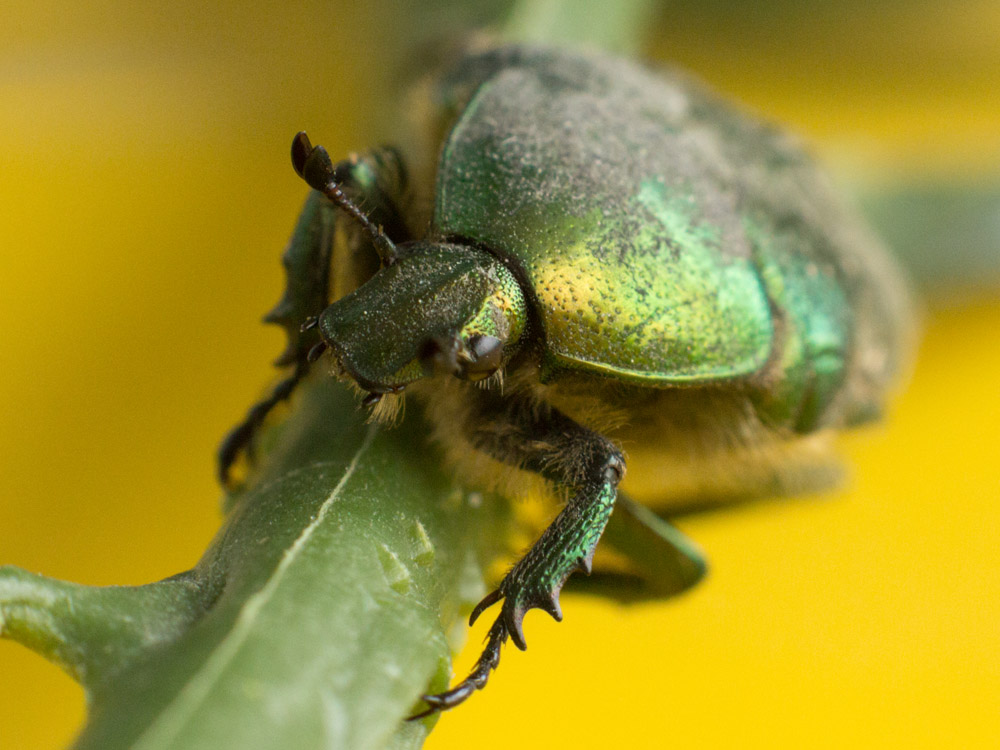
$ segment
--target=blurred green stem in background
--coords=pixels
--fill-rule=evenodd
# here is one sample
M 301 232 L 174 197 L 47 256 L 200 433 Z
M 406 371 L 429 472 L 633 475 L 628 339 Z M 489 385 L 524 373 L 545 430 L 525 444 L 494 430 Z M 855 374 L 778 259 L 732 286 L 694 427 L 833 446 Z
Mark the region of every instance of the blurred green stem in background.
M 415 408 L 401 427 L 388 431 L 366 424 L 352 391 L 322 376 L 302 388 L 293 415 L 265 435 L 270 448 L 250 486 L 236 497 L 227 521 L 198 565 L 189 573 L 146 586 L 97 588 L 55 581 L 11 567 L 0 568 L 0 631 L 60 664 L 85 685 L 90 703 L 89 721 L 75 747 L 112 749 L 329 747 L 384 748 L 394 737 L 398 747 L 419 747 L 429 726 L 423 722 L 399 726 L 424 688 L 444 688 L 450 674 L 448 629 L 483 595 L 483 565 L 502 553 L 499 540 L 510 522 L 505 503 L 467 493 L 453 486 L 436 461 L 427 461 L 426 428 Z
M 941 181 L 924 184 L 859 192 L 861 205 L 877 231 L 903 260 L 925 299 L 933 303 L 944 303 L 954 300 L 960 301 L 970 295 L 995 294 L 1000 285 L 1000 183 Z
M 597 0 L 537 0 L 533 2 L 520 2 L 514 4 L 502 30 L 502 37 L 507 41 L 574 46 L 588 46 L 626 55 L 635 55 L 642 51 L 651 20 L 665 3 L 654 0 L 619 0 L 612 2 Z

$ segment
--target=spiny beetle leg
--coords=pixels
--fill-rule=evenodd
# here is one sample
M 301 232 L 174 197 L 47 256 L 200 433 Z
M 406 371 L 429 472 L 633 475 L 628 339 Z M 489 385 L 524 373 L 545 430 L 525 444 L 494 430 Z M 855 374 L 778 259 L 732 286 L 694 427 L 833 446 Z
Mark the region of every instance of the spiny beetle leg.
M 594 551 L 613 508 L 617 484 L 616 480 L 597 483 L 574 496 L 524 557 L 510 570 L 501 583 L 499 590 L 485 599 L 476 610 L 480 611 L 497 600 L 496 593 L 501 594 L 503 601 L 498 621 L 502 621 L 511 639 L 520 650 L 527 650 L 523 629 L 523 618 L 530 609 L 541 609 L 560 622 L 563 617 L 559 601 L 560 593 L 566 581 L 573 572 L 580 571 L 589 574 Z
M 499 662 L 501 648 L 507 640 L 508 634 L 502 621 L 498 619 L 491 628 L 487 637 L 487 644 L 475 667 L 465 679 L 454 687 L 442 693 L 422 696 L 422 700 L 430 707 L 408 718 L 409 721 L 417 720 L 438 712 L 456 707 L 467 699 L 477 690 L 484 689 L 492 671 L 496 669 Z
M 501 612 L 491 628 L 484 651 L 471 674 L 451 690 L 424 698 L 432 707 L 417 717 L 456 706 L 482 687 L 499 661 L 500 648 L 509 637 L 521 651 L 527 649 L 522 627 L 524 615 L 533 608 L 543 609 L 559 622 L 562 618 L 558 595 L 569 576 L 577 570 L 590 574 L 594 551 L 614 507 L 618 485 L 625 471 L 621 454 L 605 437 L 585 428 L 557 410 L 521 398 L 503 399 L 488 391 L 478 391 L 462 428 L 474 447 L 495 458 L 535 472 L 573 492 L 567 504 L 523 558 L 510 569 L 497 590 L 487 595 L 474 609 L 470 617 L 470 624 L 492 605 L 502 600 Z
M 218 476 L 220 483 L 225 487 L 230 487 L 230 470 L 242 452 L 252 453 L 252 439 L 267 415 L 275 406 L 289 397 L 306 373 L 308 364 L 300 363 L 296 368 L 292 376 L 278 383 L 268 398 L 252 406 L 242 422 L 232 429 L 224 438 L 218 450 L 217 456 Z

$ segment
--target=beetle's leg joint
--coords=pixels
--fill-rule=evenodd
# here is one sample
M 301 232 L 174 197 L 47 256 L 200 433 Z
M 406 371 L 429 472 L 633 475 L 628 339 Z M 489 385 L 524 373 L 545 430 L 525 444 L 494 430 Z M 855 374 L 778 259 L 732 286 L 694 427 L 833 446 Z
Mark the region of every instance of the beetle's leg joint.
M 614 450 L 608 458 L 604 465 L 603 476 L 604 481 L 616 487 L 625 475 L 625 463 L 623 457 L 620 452 Z

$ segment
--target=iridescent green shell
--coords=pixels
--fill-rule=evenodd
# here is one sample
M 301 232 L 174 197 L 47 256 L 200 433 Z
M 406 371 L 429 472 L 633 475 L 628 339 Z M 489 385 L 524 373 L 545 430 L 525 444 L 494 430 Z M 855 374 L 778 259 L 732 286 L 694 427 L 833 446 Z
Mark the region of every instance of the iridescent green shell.
M 657 386 L 771 378 L 760 399 L 785 420 L 810 423 L 839 392 L 860 348 L 893 352 L 903 301 L 891 265 L 844 211 L 810 161 L 786 135 L 735 112 L 686 78 L 603 56 L 524 48 L 503 48 L 465 59 L 440 87 L 441 105 L 454 117 L 439 158 L 433 230 L 448 240 L 483 245 L 519 269 L 536 306 L 545 337 L 543 379 L 567 369 L 589 371 L 640 384 Z M 880 391 L 895 361 L 876 365 L 865 375 Z

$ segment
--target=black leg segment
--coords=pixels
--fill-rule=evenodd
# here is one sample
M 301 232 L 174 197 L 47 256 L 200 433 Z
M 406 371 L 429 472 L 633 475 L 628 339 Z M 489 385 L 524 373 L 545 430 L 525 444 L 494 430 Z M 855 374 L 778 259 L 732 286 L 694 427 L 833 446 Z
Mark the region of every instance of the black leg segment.
M 251 408 L 242 422 L 229 432 L 218 451 L 218 476 L 224 486 L 229 485 L 231 468 L 240 455 L 251 450 L 254 437 L 269 412 L 280 402 L 287 399 L 308 372 L 310 363 L 323 351 L 322 342 L 314 321 L 330 303 L 335 290 L 330 290 L 335 234 L 342 211 L 322 194 L 314 190 L 309 195 L 282 260 L 286 278 L 285 292 L 276 307 L 265 317 L 265 321 L 280 325 L 286 330 L 288 344 L 275 365 L 294 367 L 292 374 L 278 383 L 269 395 Z M 406 187 L 406 173 L 399 155 L 392 149 L 383 148 L 340 162 L 331 169 L 345 195 L 364 212 L 370 222 L 397 242 L 409 239 L 399 208 Z M 369 240 L 355 233 L 348 241 L 348 250 L 353 253 L 355 243 L 361 250 Z M 378 260 L 372 247 L 371 273 L 378 269 Z

